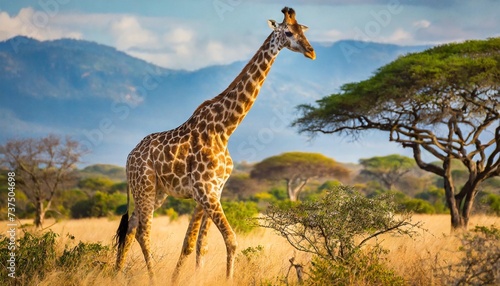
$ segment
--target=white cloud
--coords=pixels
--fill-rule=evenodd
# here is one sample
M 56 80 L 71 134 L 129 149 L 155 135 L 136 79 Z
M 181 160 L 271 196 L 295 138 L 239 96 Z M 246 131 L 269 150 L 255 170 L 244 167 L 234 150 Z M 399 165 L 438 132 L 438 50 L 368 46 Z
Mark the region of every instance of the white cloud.
M 127 15 L 123 17 L 117 21 L 111 24 L 111 32 L 115 40 L 116 47 L 121 50 L 126 50 L 137 47 L 149 47 L 158 45 L 158 36 L 153 33 L 153 32 L 143 28 L 136 17 Z
M 177 55 L 181 57 L 189 57 L 194 52 L 193 43 L 195 40 L 195 34 L 193 30 L 187 29 L 182 27 L 178 27 L 164 34 L 163 40 L 165 47 L 170 48 Z
M 217 39 L 212 39 L 208 40 L 206 34 L 202 33 L 197 33 L 195 28 L 196 24 L 176 23 L 170 19 L 166 18 L 142 17 L 127 15 L 122 15 L 117 18 L 115 14 L 113 21 L 109 23 L 108 28 L 113 40 L 112 45 L 121 50 L 133 56 L 157 65 L 169 68 L 192 70 L 215 64 L 225 64 L 240 60 L 251 55 L 248 46 L 240 41 Z M 224 35 L 216 35 L 220 38 L 224 38 Z M 162 30 L 168 26 L 168 30 Z
M 18 35 L 22 35 L 34 38 L 38 40 L 50 40 L 62 38 L 69 38 L 82 39 L 82 34 L 77 30 L 70 30 L 62 26 L 54 25 L 54 22 L 56 15 L 49 14 L 43 11 L 37 11 L 30 7 L 22 8 L 17 15 L 11 17 L 7 12 L 0 12 L 0 40 L 5 40 Z
M 164 38 L 166 42 L 168 42 L 174 44 L 183 44 L 188 43 L 192 41 L 194 37 L 194 32 L 191 30 L 182 27 L 178 27 L 176 28 L 175 28 L 171 31 L 165 34 Z
M 113 15 L 114 20 L 109 23 L 107 29 L 112 36 L 112 46 L 133 56 L 163 67 L 177 69 L 193 70 L 216 64 L 225 64 L 250 57 L 252 49 L 258 49 L 253 35 L 246 35 L 246 41 L 239 41 L 240 37 L 228 39 L 225 34 L 207 32 L 210 28 L 200 28 L 196 22 L 190 23 L 183 23 L 174 19 L 157 17 L 143 17 L 127 15 Z
M 213 41 L 212 41 L 210 42 L 209 42 L 206 48 L 207 54 L 213 61 L 219 62 L 223 61 L 226 56 L 226 52 L 222 43 Z
M 379 40 L 382 42 L 392 43 L 399 44 L 406 44 L 413 43 L 413 35 L 409 32 L 407 31 L 402 28 L 397 28 L 392 34 L 387 37 L 383 37 Z
M 418 28 L 426 28 L 430 27 L 431 23 L 430 21 L 424 19 L 422 20 L 421 20 L 413 22 L 413 27 Z
M 306 35 L 310 41 L 327 42 L 333 42 L 349 38 L 348 35 L 346 35 L 340 31 L 336 29 L 328 29 L 330 30 L 319 31 L 315 31 L 307 32 Z

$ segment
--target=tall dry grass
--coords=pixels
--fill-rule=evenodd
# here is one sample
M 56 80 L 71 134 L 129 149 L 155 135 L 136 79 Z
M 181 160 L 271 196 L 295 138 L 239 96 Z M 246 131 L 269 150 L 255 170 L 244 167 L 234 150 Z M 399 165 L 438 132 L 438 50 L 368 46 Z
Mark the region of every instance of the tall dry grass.
M 209 233 L 209 251 L 205 258 L 205 266 L 201 271 L 195 272 L 195 259 L 194 254 L 187 260 L 180 278 L 180 285 L 282 285 L 290 267 L 289 259 L 294 256 L 296 262 L 304 264 L 306 271 L 311 257 L 306 254 L 296 252 L 285 240 L 270 230 L 258 229 L 247 235 L 238 235 L 238 255 L 235 268 L 235 276 L 232 283 L 225 280 L 225 247 L 222 237 L 214 226 Z M 441 285 L 434 280 L 432 275 L 436 265 L 455 261 L 460 254 L 458 248 L 460 243 L 456 236 L 450 234 L 450 219 L 448 215 L 414 215 L 412 221 L 421 221 L 426 231 L 421 231 L 414 239 L 386 236 L 379 241 L 389 252 L 386 257 L 388 265 L 412 285 Z M 95 262 L 95 270 L 75 270 L 80 272 L 71 274 L 53 271 L 37 284 L 44 285 L 147 285 L 149 281 L 143 257 L 138 243 L 134 242 L 126 261 L 125 271 L 116 275 L 111 271 L 115 259 L 113 253 Z M 153 219 L 152 236 L 152 248 L 155 261 L 154 271 L 159 285 L 169 285 L 181 248 L 188 221 L 186 216 L 172 222 L 166 217 L 157 217 Z M 119 223 L 118 219 L 104 219 L 92 219 L 70 220 L 55 222 L 47 221 L 46 225 L 52 224 L 49 228 L 59 235 L 58 244 L 61 254 L 65 245 L 74 245 L 80 241 L 90 243 L 99 242 L 104 245 L 111 245 L 113 236 Z M 500 227 L 500 218 L 496 217 L 478 216 L 471 219 L 471 229 L 476 225 L 492 226 Z M 296 283 L 295 271 L 291 270 L 287 279 L 291 284 Z M 6 224 L 0 224 L 0 231 L 6 231 Z M 245 255 L 241 251 L 249 248 L 253 249 Z

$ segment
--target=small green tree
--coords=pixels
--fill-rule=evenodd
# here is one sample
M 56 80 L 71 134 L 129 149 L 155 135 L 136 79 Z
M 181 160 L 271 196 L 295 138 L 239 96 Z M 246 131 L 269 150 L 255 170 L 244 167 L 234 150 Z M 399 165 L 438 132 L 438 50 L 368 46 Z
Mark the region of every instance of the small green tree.
M 414 160 L 408 157 L 396 154 L 385 156 L 378 156 L 370 158 L 358 160 L 363 167 L 361 174 L 374 178 L 380 181 L 388 190 L 392 190 L 395 183 L 403 176 L 409 172 L 417 166 Z
M 383 234 L 394 234 L 411 236 L 415 234 L 414 227 L 420 227 L 420 223 L 412 223 L 409 213 L 396 214 L 398 207 L 390 195 L 383 195 L 373 198 L 367 198 L 358 192 L 347 186 L 338 186 L 327 192 L 325 196 L 319 200 L 271 205 L 260 220 L 260 226 L 273 229 L 286 239 L 297 250 L 313 254 L 314 258 L 313 273 L 322 274 L 318 279 L 330 285 L 338 285 L 349 284 L 350 273 L 364 273 L 363 277 L 377 283 L 387 283 L 386 278 L 397 285 L 402 281 L 380 263 L 378 256 L 384 251 L 378 243 L 374 242 L 377 237 Z M 362 247 L 369 243 L 375 244 L 367 250 Z M 378 269 L 376 273 L 366 273 L 371 270 Z M 360 267 L 368 263 L 372 267 Z
M 318 153 L 290 152 L 279 155 L 270 157 L 255 165 L 251 172 L 251 177 L 258 179 L 265 179 L 277 181 L 285 180 L 290 201 L 297 201 L 300 193 L 304 187 L 312 178 L 325 177 L 335 177 L 341 179 L 345 178 L 349 176 L 349 170 L 344 167 L 332 159 Z

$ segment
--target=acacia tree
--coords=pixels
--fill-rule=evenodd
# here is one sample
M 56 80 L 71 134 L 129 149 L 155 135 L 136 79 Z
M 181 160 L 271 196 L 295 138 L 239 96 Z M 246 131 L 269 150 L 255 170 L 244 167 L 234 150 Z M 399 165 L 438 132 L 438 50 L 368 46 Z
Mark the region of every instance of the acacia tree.
M 408 157 L 396 154 L 384 156 L 378 156 L 370 158 L 364 159 L 360 159 L 359 162 L 364 168 L 360 173 L 374 178 L 381 181 L 388 190 L 392 190 L 395 183 L 404 175 L 412 170 L 415 166 L 415 161 Z
M 421 169 L 435 174 L 443 178 L 447 203 L 450 209 L 452 228 L 467 228 L 474 199 L 479 191 L 479 185 L 486 179 L 500 175 L 500 98 L 499 94 L 500 78 L 500 38 L 493 38 L 488 40 L 449 44 L 440 46 L 418 53 L 406 55 L 381 68 L 370 78 L 360 82 L 342 85 L 340 93 L 333 94 L 317 101 L 316 105 L 300 105 L 301 116 L 294 123 L 301 132 L 338 134 L 357 138 L 360 132 L 368 130 L 381 130 L 389 133 L 389 140 L 411 149 L 416 163 Z M 451 164 L 453 160 L 457 160 L 467 168 L 468 180 L 460 187 L 453 182 Z M 438 160 L 438 165 L 424 160 L 423 153 Z
M 290 152 L 267 158 L 255 165 L 251 172 L 251 178 L 266 179 L 278 181 L 284 180 L 286 182 L 288 195 L 291 201 L 297 201 L 299 194 L 310 179 L 318 177 L 336 177 L 340 179 L 347 177 L 349 174 L 349 170 L 339 164 L 334 160 L 318 153 Z
M 14 170 L 16 174 L 17 185 L 34 205 L 35 209 L 35 215 L 34 224 L 38 227 L 42 226 L 45 216 L 46 211 L 50 209 L 52 201 L 57 192 L 61 191 L 67 181 L 72 179 L 72 175 L 82 154 L 78 147 L 78 142 L 68 138 L 62 139 L 54 135 L 50 135 L 46 137 L 38 139 L 12 139 L 0 147 L 0 162 L 11 170 Z

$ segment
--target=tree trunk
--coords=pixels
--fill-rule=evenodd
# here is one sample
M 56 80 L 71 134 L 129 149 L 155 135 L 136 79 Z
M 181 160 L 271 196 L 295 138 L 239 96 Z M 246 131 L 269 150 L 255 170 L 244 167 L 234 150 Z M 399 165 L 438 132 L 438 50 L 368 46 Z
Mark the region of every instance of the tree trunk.
M 446 200 L 447 204 L 450 209 L 451 221 L 452 231 L 463 229 L 466 229 L 466 224 L 465 226 L 461 213 L 461 208 L 462 200 L 457 196 L 455 196 L 455 188 L 452 176 L 451 167 L 451 160 L 452 159 L 448 158 L 443 161 L 444 176 L 443 177 L 444 181 L 444 185 Z
M 294 187 L 293 181 L 295 180 L 292 179 L 290 179 L 286 181 L 287 183 L 287 190 L 290 201 L 297 201 L 298 199 L 299 194 L 302 190 L 305 185 L 306 185 L 308 181 L 306 178 L 306 180 L 294 179 L 296 180 L 294 181 L 298 181 L 298 185 Z
M 297 191 L 296 193 L 295 190 L 294 191 L 292 180 L 287 180 L 287 190 L 288 196 L 291 202 L 292 201 L 297 201 L 298 197 Z
M 452 231 L 457 230 L 467 230 L 470 217 L 474 201 L 477 191 L 477 185 L 467 182 L 462 188 L 461 192 L 454 196 L 454 188 L 449 188 L 445 182 L 445 188 L 448 205 L 450 208 L 451 219 L 452 227 Z M 450 200 L 447 199 L 450 195 Z M 445 177 L 445 181 L 447 181 Z
M 465 230 L 467 227 L 461 213 L 461 209 L 459 205 L 461 202 L 454 199 L 454 195 L 452 195 L 453 199 L 452 200 L 448 200 L 448 193 L 447 195 L 447 202 L 450 209 L 451 220 L 452 232 L 454 231 L 461 230 Z M 468 222 L 468 217 L 467 220 Z
M 468 182 L 466 182 L 459 194 L 456 196 L 463 196 L 463 203 L 461 207 L 461 212 L 464 228 L 467 229 L 468 224 L 475 197 L 478 191 L 478 182 L 481 180 L 477 180 L 471 181 L 472 179 L 471 178 L 477 178 L 477 176 L 471 176 Z
M 44 222 L 45 210 L 43 204 L 43 200 L 37 200 L 35 205 L 36 209 L 34 223 L 37 228 L 42 228 L 43 222 Z

